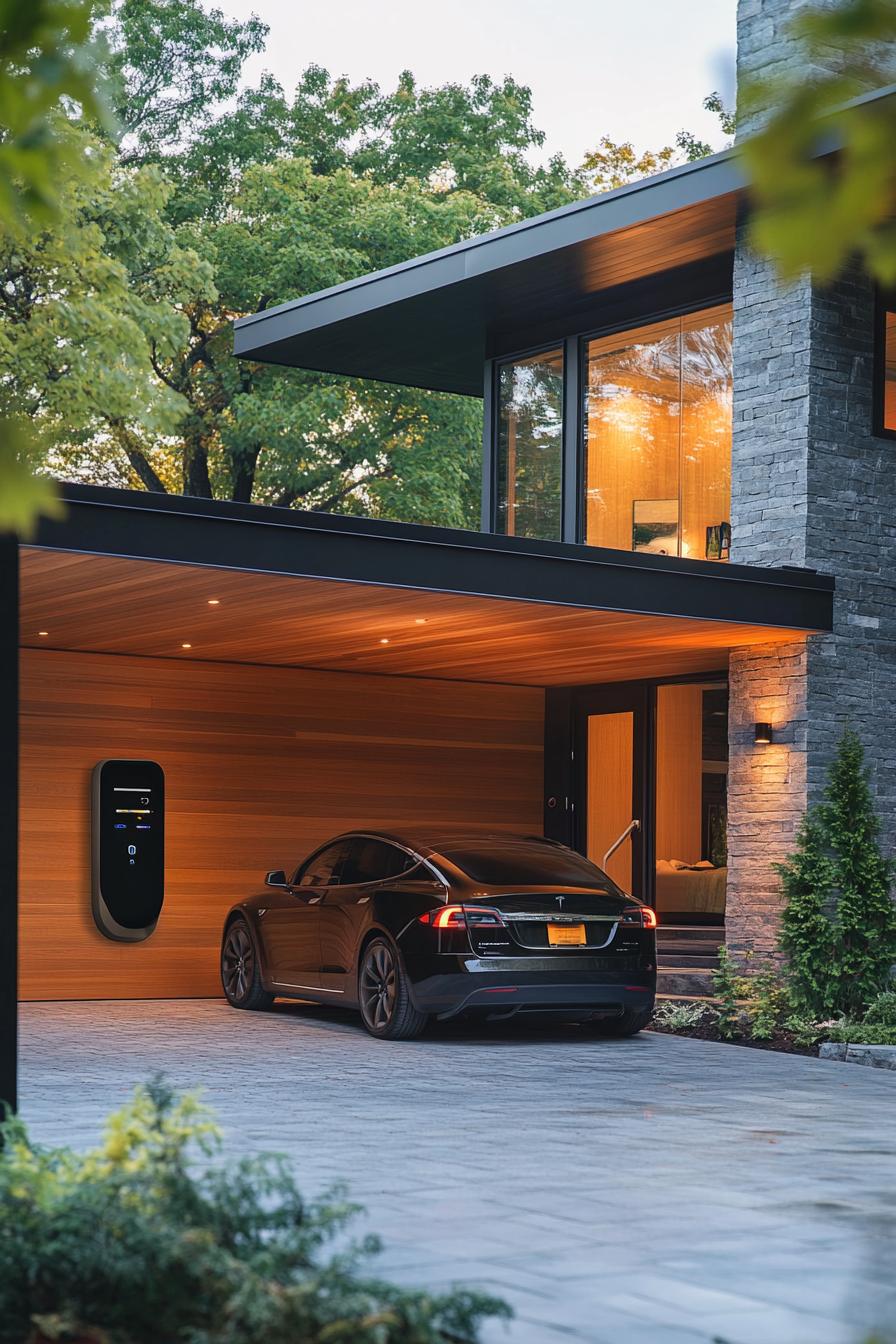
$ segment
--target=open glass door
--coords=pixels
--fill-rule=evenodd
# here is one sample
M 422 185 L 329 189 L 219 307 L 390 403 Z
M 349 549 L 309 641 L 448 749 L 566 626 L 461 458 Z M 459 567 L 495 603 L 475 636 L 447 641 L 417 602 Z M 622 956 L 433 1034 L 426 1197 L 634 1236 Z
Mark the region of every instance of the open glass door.
M 647 777 L 647 693 L 642 687 L 608 686 L 590 693 L 579 702 L 577 758 L 579 765 L 579 785 L 578 846 L 593 862 L 605 869 L 619 886 L 640 899 L 651 899 L 645 883 L 648 830 L 645 824 L 645 784 Z

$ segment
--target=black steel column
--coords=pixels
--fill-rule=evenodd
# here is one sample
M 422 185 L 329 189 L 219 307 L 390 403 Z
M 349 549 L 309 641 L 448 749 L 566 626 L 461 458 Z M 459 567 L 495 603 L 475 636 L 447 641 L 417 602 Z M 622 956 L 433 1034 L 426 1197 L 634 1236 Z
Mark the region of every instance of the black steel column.
M 562 541 L 576 543 L 583 537 L 584 501 L 584 484 L 581 457 L 580 420 L 582 409 L 581 349 L 579 338 L 573 337 L 564 342 L 564 376 L 562 462 Z
M 18 611 L 19 607 L 18 546 L 16 539 L 4 534 L 0 539 L 0 1100 L 13 1108 L 17 1106 L 17 1024 L 18 1010 L 17 987 L 18 917 L 18 658 L 19 652 Z
M 545 695 L 544 739 L 544 833 L 547 838 L 569 845 L 574 845 L 574 806 L 575 800 L 572 719 L 572 693 L 570 687 L 546 688 Z
M 494 361 L 486 360 L 484 372 L 483 417 L 483 458 L 481 500 L 481 514 L 480 531 L 488 533 L 494 531 L 495 517 L 494 485 L 495 481 L 495 404 L 494 390 L 495 368 Z

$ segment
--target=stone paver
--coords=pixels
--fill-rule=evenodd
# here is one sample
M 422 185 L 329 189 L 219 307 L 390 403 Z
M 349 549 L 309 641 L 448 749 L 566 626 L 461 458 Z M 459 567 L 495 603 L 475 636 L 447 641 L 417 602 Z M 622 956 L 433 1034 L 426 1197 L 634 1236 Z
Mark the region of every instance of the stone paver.
M 886 1071 L 648 1034 L 627 1042 L 590 1041 L 573 1028 L 453 1029 L 410 1043 L 373 1042 L 347 1014 L 304 1006 L 284 1006 L 267 1015 L 238 1014 L 217 1002 L 30 1004 L 22 1010 L 22 1111 L 38 1140 L 92 1144 L 102 1115 L 125 1099 L 134 1084 L 160 1068 L 177 1084 L 202 1088 L 221 1116 L 231 1151 L 281 1151 L 291 1156 L 306 1194 L 344 1178 L 386 1245 L 379 1269 L 404 1282 L 438 1287 L 457 1280 L 506 1296 L 518 1314 L 513 1326 L 489 1329 L 488 1340 L 527 1344 L 710 1344 L 859 1344 L 876 1326 L 884 1340 L 896 1339 L 896 1076 Z

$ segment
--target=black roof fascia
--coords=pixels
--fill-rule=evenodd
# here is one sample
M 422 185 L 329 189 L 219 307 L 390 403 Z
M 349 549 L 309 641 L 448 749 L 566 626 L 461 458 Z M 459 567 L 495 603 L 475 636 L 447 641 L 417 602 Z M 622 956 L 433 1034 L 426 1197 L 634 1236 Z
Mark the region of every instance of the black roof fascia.
M 60 519 L 42 519 L 34 545 L 42 548 L 410 589 L 465 594 L 580 608 L 822 631 L 832 629 L 834 579 L 805 570 L 748 567 L 414 525 L 64 483 L 65 516 Z
M 388 268 L 236 320 L 233 352 L 239 357 L 481 396 L 481 366 L 496 328 L 536 328 L 552 319 L 538 285 L 554 293 L 554 308 L 570 312 L 596 298 L 581 275 L 583 248 L 600 237 L 733 194 L 748 192 L 748 178 L 737 149 L 729 150 Z M 865 93 L 820 118 L 814 158 L 834 153 L 844 145 L 844 130 L 837 117 L 853 108 L 896 98 L 896 84 Z M 664 275 L 651 276 L 660 308 L 664 302 Z
M 581 279 L 576 250 L 602 236 L 739 191 L 744 185 L 743 170 L 733 152 L 729 150 L 440 250 L 236 320 L 234 327 L 235 356 L 481 396 L 481 370 L 490 323 L 507 319 L 507 305 L 523 307 L 523 294 L 536 283 L 538 270 L 551 255 L 568 258 L 562 297 L 554 301 L 564 307 L 588 297 L 587 285 Z

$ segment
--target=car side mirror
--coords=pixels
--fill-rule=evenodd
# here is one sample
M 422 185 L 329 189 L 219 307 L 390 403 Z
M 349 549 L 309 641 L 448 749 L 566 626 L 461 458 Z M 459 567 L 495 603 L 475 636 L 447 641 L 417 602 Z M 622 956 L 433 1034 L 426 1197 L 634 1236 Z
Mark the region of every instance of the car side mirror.
M 286 875 L 283 870 L 272 870 L 267 873 L 265 879 L 266 886 L 276 888 L 286 888 L 288 885 Z

